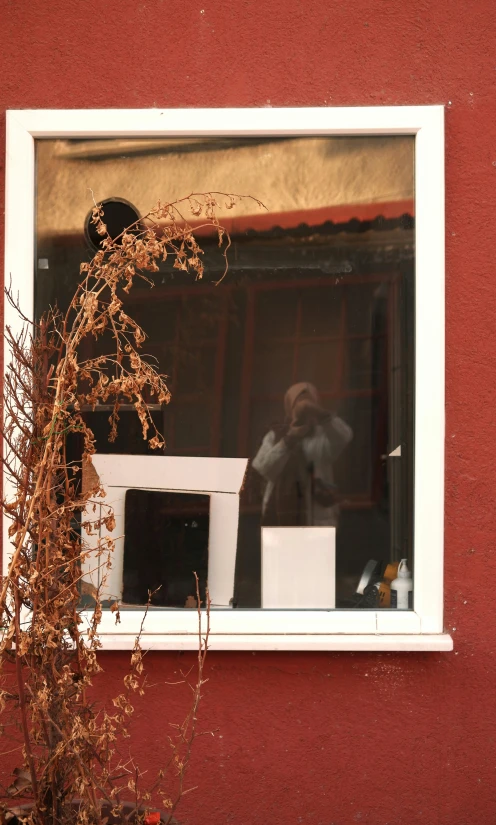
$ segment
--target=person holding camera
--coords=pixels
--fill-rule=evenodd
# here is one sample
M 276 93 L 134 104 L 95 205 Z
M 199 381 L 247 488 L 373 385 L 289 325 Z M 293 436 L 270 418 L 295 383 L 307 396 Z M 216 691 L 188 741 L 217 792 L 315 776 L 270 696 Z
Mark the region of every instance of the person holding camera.
M 262 505 L 262 523 L 266 526 L 337 526 L 339 515 L 339 495 L 334 479 L 333 464 L 352 439 L 353 433 L 348 424 L 334 413 L 322 407 L 318 391 L 314 385 L 308 382 L 300 382 L 287 389 L 284 400 L 285 419 L 282 427 L 275 427 L 266 434 L 251 465 L 265 481 Z

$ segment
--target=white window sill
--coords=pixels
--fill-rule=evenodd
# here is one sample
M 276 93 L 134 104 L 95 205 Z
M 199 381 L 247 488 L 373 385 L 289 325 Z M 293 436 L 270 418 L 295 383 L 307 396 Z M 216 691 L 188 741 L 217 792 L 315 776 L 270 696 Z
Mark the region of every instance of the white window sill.
M 453 642 L 450 636 L 433 627 L 424 626 L 419 615 L 414 611 L 334 610 L 324 611 L 300 610 L 245 610 L 213 609 L 210 618 L 209 647 L 214 650 L 251 650 L 430 651 L 449 651 L 453 649 Z M 153 650 L 181 650 L 196 649 L 198 645 L 198 616 L 196 610 L 152 608 L 148 613 L 142 638 L 142 648 Z M 104 649 L 132 650 L 144 616 L 144 609 L 124 607 L 120 612 L 120 622 L 116 625 L 116 615 L 104 609 L 100 626 L 100 638 Z M 206 630 L 206 616 L 202 610 L 202 637 Z M 91 611 L 83 611 L 82 616 L 89 622 Z
M 448 633 L 439 634 L 383 635 L 314 634 L 274 635 L 262 634 L 244 635 L 212 634 L 209 638 L 209 650 L 282 651 L 424 651 L 440 651 L 447 652 L 453 650 L 453 639 Z M 151 634 L 143 633 L 141 644 L 144 650 L 195 650 L 198 646 L 198 638 L 192 634 Z M 128 650 L 133 648 L 136 637 L 126 632 L 116 633 L 101 636 L 104 650 Z

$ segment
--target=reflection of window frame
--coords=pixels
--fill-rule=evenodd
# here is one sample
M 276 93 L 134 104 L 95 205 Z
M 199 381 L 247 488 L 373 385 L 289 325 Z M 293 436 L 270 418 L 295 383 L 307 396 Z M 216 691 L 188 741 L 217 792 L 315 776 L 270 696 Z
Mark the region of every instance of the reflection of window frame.
M 11 111 L 7 115 L 6 243 L 5 271 L 18 291 L 24 314 L 33 317 L 34 200 L 35 190 L 34 139 L 39 138 L 284 135 L 415 135 L 416 279 L 415 316 L 415 500 L 414 529 L 415 575 L 415 610 L 406 612 L 384 611 L 302 611 L 223 610 L 213 613 L 211 647 L 222 649 L 451 650 L 451 638 L 443 632 L 443 506 L 444 484 L 444 142 L 443 107 L 322 108 L 314 109 L 128 110 Z M 153 611 L 146 624 L 155 648 L 191 648 L 196 646 L 196 619 L 192 611 Z M 106 647 L 131 648 L 142 615 L 140 610 L 126 611 L 121 633 L 110 627 L 103 640 Z M 7 304 L 6 323 L 16 328 L 18 319 Z M 4 523 L 4 565 L 8 560 L 9 541 Z
M 345 374 L 344 368 L 347 355 L 347 346 L 351 340 L 369 341 L 371 346 L 381 335 L 374 335 L 372 329 L 368 335 L 353 336 L 346 327 L 346 311 L 347 297 L 342 297 L 339 315 L 339 330 L 336 334 L 321 336 L 305 334 L 301 331 L 301 299 L 307 290 L 327 290 L 330 286 L 319 278 L 307 278 L 301 281 L 292 281 L 284 285 L 284 292 L 296 294 L 296 320 L 295 331 L 290 335 L 280 338 L 292 348 L 291 376 L 287 377 L 286 387 L 304 378 L 297 373 L 298 360 L 302 345 L 309 346 L 316 340 L 333 341 L 338 347 L 336 380 L 333 386 L 324 389 L 319 381 L 311 379 L 319 389 L 320 396 L 329 408 L 335 409 L 343 399 L 360 398 L 372 398 L 377 394 L 381 403 L 383 398 L 381 391 L 371 386 L 364 388 L 355 388 L 347 387 L 344 382 Z M 238 455 L 253 455 L 253 449 L 249 442 L 249 428 L 253 403 L 259 400 L 264 400 L 264 394 L 258 394 L 253 391 L 255 381 L 254 372 L 254 355 L 257 338 L 255 323 L 257 304 L 266 293 L 279 291 L 281 285 L 270 282 L 251 284 L 247 290 L 247 307 L 246 330 L 243 363 L 242 395 L 240 404 L 241 412 L 238 436 Z M 375 498 L 379 498 L 380 482 L 375 478 L 372 487 L 372 496 L 360 495 L 347 495 L 348 504 L 359 506 L 370 506 Z M 371 435 L 371 448 L 375 453 L 375 468 L 380 467 L 380 458 L 386 448 L 380 449 L 381 445 L 378 437 L 382 434 L 385 439 L 384 424 L 385 410 L 380 410 L 382 426 L 376 426 L 375 441 Z M 363 279 L 360 275 L 356 277 L 350 277 L 334 286 L 339 290 L 347 290 L 348 286 L 361 283 Z M 376 275 L 369 277 L 366 283 L 375 283 L 379 285 L 385 281 L 393 282 L 395 273 L 390 273 L 386 276 Z M 271 394 L 270 401 L 276 400 L 283 409 L 284 392 Z M 380 378 L 384 381 L 387 364 L 383 363 Z M 349 493 L 346 489 L 341 488 L 344 493 Z
M 215 455 L 220 446 L 221 435 L 222 391 L 224 376 L 224 366 L 226 355 L 228 323 L 228 306 L 229 292 L 227 287 L 220 302 L 221 308 L 220 316 L 214 330 L 214 334 L 207 339 L 195 336 L 195 348 L 199 353 L 205 347 L 214 349 L 214 365 L 211 386 L 205 387 L 207 393 L 196 390 L 184 391 L 178 383 L 178 355 L 182 344 L 180 319 L 182 311 L 181 303 L 185 295 L 198 295 L 198 290 L 194 285 L 185 288 L 168 286 L 166 295 L 159 296 L 174 306 L 175 316 L 174 335 L 171 340 L 165 342 L 165 346 L 170 348 L 171 356 L 167 363 L 168 385 L 176 399 L 185 400 L 191 404 L 210 405 L 210 442 L 192 444 L 187 447 L 177 447 L 177 434 L 175 424 L 175 411 L 173 405 L 161 408 L 164 413 L 163 422 L 163 430 L 168 446 L 176 454 L 176 448 L 181 450 L 181 455 L 197 454 L 198 449 L 205 455 Z M 132 295 L 131 305 L 135 307 L 144 300 L 142 295 Z M 203 286 L 201 296 L 215 294 L 216 287 L 206 288 Z M 155 346 L 148 341 L 147 348 L 150 354 L 160 357 Z M 158 295 L 156 289 L 154 296 Z

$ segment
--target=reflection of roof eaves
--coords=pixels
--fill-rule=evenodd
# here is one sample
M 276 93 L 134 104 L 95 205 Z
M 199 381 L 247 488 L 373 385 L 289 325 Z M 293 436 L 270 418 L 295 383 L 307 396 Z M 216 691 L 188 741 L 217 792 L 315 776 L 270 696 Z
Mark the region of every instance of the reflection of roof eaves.
M 252 238 L 281 238 L 286 237 L 301 238 L 313 236 L 334 236 L 340 234 L 361 234 L 371 231 L 383 232 L 397 229 L 410 230 L 414 228 L 414 217 L 406 213 L 398 218 L 385 218 L 380 214 L 373 220 L 363 221 L 355 218 L 347 222 L 337 223 L 327 221 L 314 227 L 304 223 L 292 228 L 284 228 L 277 225 L 268 230 L 263 231 L 248 229 L 243 232 L 243 237 Z M 232 232 L 231 237 L 237 237 L 237 232 Z
M 66 160 L 75 160 L 90 159 L 94 161 L 113 159 L 125 160 L 138 156 L 178 154 L 218 151 L 256 145 L 286 141 L 292 138 L 278 136 L 258 137 L 224 137 L 187 138 L 101 139 L 73 139 L 57 141 L 54 147 L 54 154 Z
M 404 214 L 398 218 L 386 219 L 380 215 L 372 221 L 361 221 L 354 219 L 345 223 L 335 223 L 328 221 L 315 227 L 303 223 L 295 227 L 287 228 L 276 226 L 264 231 L 249 228 L 241 232 L 230 229 L 230 240 L 239 244 L 256 241 L 294 241 L 299 243 L 303 241 L 324 243 L 332 238 L 339 243 L 339 235 L 345 245 L 359 240 L 360 236 L 369 244 L 375 242 L 380 244 L 389 243 L 394 245 L 407 243 L 401 233 L 407 231 L 413 231 L 415 224 L 415 218 L 408 214 Z M 60 234 L 54 237 L 55 244 L 67 246 L 80 245 L 82 238 L 82 233 L 71 233 Z M 218 234 L 209 229 L 208 234 L 204 231 L 199 231 L 193 227 L 195 234 L 201 237 L 201 243 L 209 247 L 213 243 L 218 247 Z
M 414 203 L 412 199 L 404 199 L 395 201 L 358 203 L 319 208 L 310 210 L 306 209 L 275 213 L 267 212 L 238 217 L 236 215 L 219 217 L 219 221 L 223 228 L 233 237 L 241 236 L 246 237 L 283 237 L 287 236 L 302 237 L 309 235 L 365 232 L 371 229 L 382 231 L 396 228 L 411 229 L 414 224 Z M 211 234 L 211 228 L 199 225 L 195 227 L 195 222 L 190 222 L 194 231 L 200 236 Z
M 357 236 L 372 232 L 382 233 L 404 231 L 412 231 L 415 225 L 413 200 L 405 200 L 386 203 L 358 204 L 342 207 L 274 213 L 244 216 L 240 218 L 230 217 L 219 218 L 219 225 L 230 234 L 231 239 L 239 242 L 261 240 L 296 239 L 331 238 L 340 235 Z M 195 235 L 202 239 L 202 243 L 218 242 L 217 229 L 203 219 L 188 222 Z M 80 233 L 71 232 L 57 234 L 57 243 L 68 244 L 79 243 L 81 238 Z

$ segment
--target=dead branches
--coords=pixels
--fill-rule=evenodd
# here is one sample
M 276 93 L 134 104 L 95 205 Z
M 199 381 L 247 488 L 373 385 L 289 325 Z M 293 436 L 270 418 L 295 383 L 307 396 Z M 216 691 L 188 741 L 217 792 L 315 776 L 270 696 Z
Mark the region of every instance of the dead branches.
M 136 809 L 150 805 L 152 794 L 158 794 L 170 817 L 184 791 L 184 780 L 194 740 L 208 641 L 209 604 L 204 635 L 197 582 L 199 633 L 198 658 L 188 714 L 170 738 L 171 757 L 149 790 L 140 790 L 139 772 L 130 778 L 117 754 L 117 738 L 125 736 L 134 709 L 130 697 L 144 691 L 143 656 L 138 635 L 123 693 L 114 699 L 114 711 L 93 707 L 87 696 L 100 667 L 97 658 L 102 607 L 99 589 L 88 631 L 83 632 L 80 605 L 81 563 L 89 552 L 81 533 L 81 515 L 87 503 L 103 494 L 98 482 L 82 487 L 81 466 L 90 464 L 96 441 L 83 411 L 101 404 L 111 405 L 109 440 L 116 439 L 120 404 L 132 404 L 140 420 L 142 433 L 152 450 L 165 446 L 148 407 L 150 400 L 163 405 L 171 399 L 166 380 L 140 352 L 146 333 L 124 310 L 124 298 L 137 278 L 147 280 L 169 256 L 178 270 L 203 277 L 202 251 L 184 214 L 185 210 L 216 233 L 224 256 L 230 239 L 214 215 L 219 196 L 210 193 L 159 206 L 115 239 L 108 235 L 98 204 L 93 211 L 93 221 L 103 243 L 91 262 L 81 265 L 81 280 L 66 312 L 50 311 L 35 325 L 26 323 L 18 336 L 7 328 L 6 336 L 11 355 L 4 386 L 4 472 L 13 494 L 3 504 L 11 522 L 12 558 L 1 587 L 0 606 L 3 634 L 0 644 L 0 663 L 15 661 L 17 692 L 1 694 L 1 704 L 15 705 L 22 732 L 23 765 L 18 769 L 23 779 L 22 795 L 30 788 L 33 801 L 32 825 L 100 822 L 102 801 L 116 811 L 122 803 L 122 791 L 132 790 Z M 99 341 L 104 354 L 82 357 L 87 340 Z M 76 437 L 81 445 L 79 461 L 68 460 L 68 441 Z M 111 538 L 101 550 L 100 564 L 105 567 L 104 555 L 113 553 Z M 100 517 L 108 530 L 113 530 L 113 513 Z M 238 198 L 227 195 L 228 205 L 233 206 Z M 81 800 L 76 808 L 71 802 L 76 796 Z M 15 304 L 11 291 L 6 297 Z

